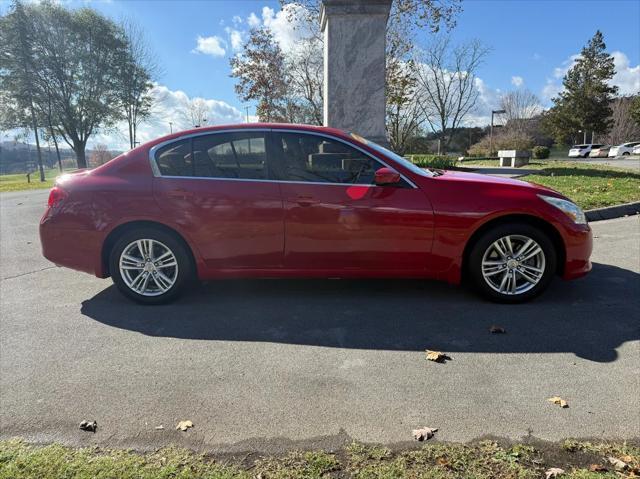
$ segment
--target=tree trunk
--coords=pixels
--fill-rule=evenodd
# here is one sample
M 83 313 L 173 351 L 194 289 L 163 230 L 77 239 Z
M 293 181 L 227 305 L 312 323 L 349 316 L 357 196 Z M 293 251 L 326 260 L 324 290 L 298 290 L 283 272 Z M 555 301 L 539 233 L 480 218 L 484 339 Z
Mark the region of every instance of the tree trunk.
M 59 149 L 58 143 L 54 133 L 50 113 L 48 116 L 48 121 L 50 134 L 54 142 L 59 170 L 61 172 L 63 171 Z
M 85 149 L 86 144 L 82 142 L 74 142 L 73 150 L 76 155 L 78 169 L 87 168 L 87 165 Z
M 35 118 L 35 114 L 32 107 L 31 113 L 32 121 L 32 125 L 34 132 L 36 144 L 37 151 L 38 165 L 40 179 L 41 183 L 45 181 L 45 177 L 43 163 L 42 156 L 39 139 L 38 130 Z

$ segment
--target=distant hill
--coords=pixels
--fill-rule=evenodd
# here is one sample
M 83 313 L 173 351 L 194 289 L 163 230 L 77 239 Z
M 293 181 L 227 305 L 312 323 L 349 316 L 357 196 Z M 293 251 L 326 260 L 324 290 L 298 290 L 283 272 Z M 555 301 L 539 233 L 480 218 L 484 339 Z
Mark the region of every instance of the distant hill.
M 0 142 L 0 174 L 26 173 L 37 169 L 37 153 L 35 144 L 28 144 L 11 141 Z M 54 146 L 45 146 L 41 147 L 44 165 L 48 168 L 57 168 L 57 158 Z M 72 149 L 60 147 L 60 154 L 63 164 L 63 168 L 70 169 L 76 167 L 76 158 Z M 92 155 L 93 151 L 88 149 L 85 156 L 90 159 Z M 120 151 L 111 151 L 111 155 L 114 157 L 120 154 Z

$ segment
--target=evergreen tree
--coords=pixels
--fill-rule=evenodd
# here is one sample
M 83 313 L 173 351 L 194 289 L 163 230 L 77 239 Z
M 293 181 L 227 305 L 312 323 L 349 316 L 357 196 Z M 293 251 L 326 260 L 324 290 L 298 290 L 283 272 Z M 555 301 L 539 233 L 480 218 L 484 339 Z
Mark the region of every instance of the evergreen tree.
M 616 94 L 618 89 L 609 83 L 615 73 L 613 57 L 606 52 L 606 47 L 602 33 L 599 30 L 582 50 L 573 67 L 568 71 L 563 80 L 563 90 L 554 100 L 554 106 L 547 114 L 545 123 L 549 132 L 553 134 L 558 142 L 564 143 L 571 138 L 580 130 L 593 134 L 606 134 L 612 126 L 612 116 L 611 104 Z

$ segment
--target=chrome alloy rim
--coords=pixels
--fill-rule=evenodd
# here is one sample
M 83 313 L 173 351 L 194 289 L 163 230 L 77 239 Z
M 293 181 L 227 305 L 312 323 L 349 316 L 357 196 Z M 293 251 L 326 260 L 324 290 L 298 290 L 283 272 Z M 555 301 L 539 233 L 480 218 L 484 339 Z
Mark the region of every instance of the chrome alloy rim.
M 517 295 L 525 293 L 535 287 L 544 275 L 546 262 L 544 252 L 538 243 L 529 237 L 521 235 L 509 235 L 501 238 L 492 243 L 486 250 L 482 259 L 482 273 L 485 280 L 492 289 L 502 294 L 509 295 Z
M 165 244 L 153 239 L 140 239 L 130 243 L 123 251 L 119 260 L 119 267 L 121 276 L 127 286 L 133 291 L 143 296 L 158 296 L 168 291 L 176 282 L 178 275 L 178 265 L 175 255 Z

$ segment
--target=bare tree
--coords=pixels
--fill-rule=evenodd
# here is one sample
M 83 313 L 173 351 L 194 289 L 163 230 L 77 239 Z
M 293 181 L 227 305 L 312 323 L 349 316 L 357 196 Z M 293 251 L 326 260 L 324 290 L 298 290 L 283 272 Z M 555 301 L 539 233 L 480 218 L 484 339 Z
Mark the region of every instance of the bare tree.
M 417 85 L 421 90 L 420 106 L 427 122 L 432 130 L 441 142 L 442 151 L 446 151 L 450 142 L 453 134 L 460 126 L 468 114 L 474 110 L 479 94 L 475 84 L 477 70 L 489 51 L 478 39 L 456 46 L 452 46 L 449 35 L 438 35 L 426 48 L 415 55 Z
M 137 143 L 137 130 L 139 125 L 151 116 L 154 98 L 151 94 L 153 82 L 161 72 L 155 56 L 151 50 L 144 36 L 144 32 L 137 23 L 130 19 L 122 20 L 121 26 L 126 40 L 126 47 L 122 52 L 122 57 L 119 62 L 120 76 L 119 101 L 128 125 L 128 133 L 130 148 L 134 148 Z
M 188 122 L 188 127 L 193 127 L 198 128 L 207 125 L 209 121 L 211 110 L 205 99 L 201 98 L 194 98 L 190 99 L 184 112 L 184 121 Z
M 97 144 L 93 149 L 90 159 L 90 163 L 92 167 L 99 166 L 109 161 L 114 157 L 112 153 L 108 148 L 107 145 L 101 144 Z
M 500 104 L 500 108 L 506 112 L 503 115 L 506 120 L 505 128 L 527 133 L 532 133 L 532 129 L 537 128 L 537 121 L 532 120 L 543 112 L 543 108 L 539 99 L 535 94 L 526 89 L 519 89 L 507 93 L 501 97 Z
M 286 97 L 291 97 L 291 101 L 299 100 L 302 118 L 297 121 L 311 124 L 322 125 L 323 121 L 323 69 L 322 42 L 313 36 L 300 41 L 299 47 L 286 57 L 287 82 L 289 86 Z
M 616 145 L 628 141 L 638 140 L 640 137 L 640 124 L 633 121 L 632 114 L 632 108 L 634 97 L 631 96 L 619 97 L 614 100 L 611 105 L 612 113 L 612 127 L 608 134 L 599 140 L 612 145 Z
M 387 57 L 386 88 L 386 126 L 390 144 L 392 150 L 400 154 L 405 154 L 410 142 L 418 133 L 425 120 L 419 100 L 421 93 L 414 74 L 415 66 L 412 61 L 404 62 L 394 57 Z

